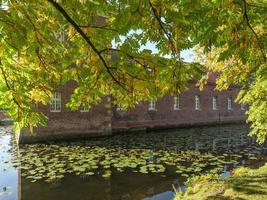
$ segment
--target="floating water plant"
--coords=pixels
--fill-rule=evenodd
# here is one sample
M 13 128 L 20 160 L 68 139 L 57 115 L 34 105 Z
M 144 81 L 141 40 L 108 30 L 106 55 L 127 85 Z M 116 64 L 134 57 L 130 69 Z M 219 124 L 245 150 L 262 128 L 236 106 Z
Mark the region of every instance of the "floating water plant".
M 179 176 L 187 177 L 192 175 L 212 172 L 219 173 L 223 170 L 224 165 L 238 164 L 244 157 L 252 160 L 257 159 L 260 154 L 261 149 L 257 146 L 249 146 L 241 151 L 236 148 L 232 149 L 222 142 L 216 145 L 225 151 L 220 152 L 219 150 L 213 151 L 212 142 L 206 142 L 215 136 L 204 133 L 191 137 L 184 137 L 184 134 L 176 134 L 172 132 L 169 133 L 163 133 L 140 135 L 131 135 L 130 141 L 128 136 L 121 135 L 110 138 L 102 138 L 79 142 L 62 143 L 21 145 L 19 149 L 15 144 L 12 151 L 12 164 L 21 170 L 21 175 L 34 182 L 41 180 L 45 180 L 51 182 L 62 179 L 67 174 L 75 174 L 81 177 L 89 177 L 95 175 L 99 175 L 105 178 L 109 178 L 114 171 L 120 172 L 129 171 L 146 174 L 158 174 L 161 176 L 166 176 L 165 171 L 172 171 Z M 196 137 L 199 145 L 202 149 L 195 151 L 195 147 Z M 223 133 L 220 137 L 229 137 Z M 211 152 L 201 150 L 205 148 Z

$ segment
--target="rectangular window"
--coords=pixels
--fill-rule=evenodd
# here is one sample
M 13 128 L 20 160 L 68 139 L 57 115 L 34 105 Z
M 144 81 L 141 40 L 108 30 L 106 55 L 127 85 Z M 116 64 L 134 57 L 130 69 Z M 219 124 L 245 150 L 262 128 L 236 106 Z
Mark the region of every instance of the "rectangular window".
M 200 110 L 200 97 L 201 96 L 197 95 L 195 97 L 195 110 Z
M 50 111 L 53 112 L 61 112 L 61 94 L 58 92 L 54 92 L 51 99 L 50 104 Z
M 175 96 L 174 99 L 174 110 L 180 110 L 180 96 L 178 95 L 179 96 Z
M 228 97 L 227 103 L 228 101 L 227 106 L 228 110 L 232 110 L 232 98 L 230 97 Z
M 81 112 L 89 112 L 89 111 L 91 107 L 91 106 L 88 105 L 83 107 L 82 108 L 80 111 Z
M 67 32 L 65 28 L 63 27 L 61 27 L 59 31 L 58 31 L 56 35 L 59 41 L 64 42 L 66 42 L 67 38 Z
M 217 96 L 213 96 L 212 99 L 212 108 L 213 110 L 217 110 Z
M 115 110 L 120 111 L 125 111 L 126 109 L 121 106 L 123 105 L 119 104 L 117 105 L 117 109 Z
M 156 110 L 156 101 L 153 101 L 153 100 L 149 102 L 149 105 L 148 110 Z

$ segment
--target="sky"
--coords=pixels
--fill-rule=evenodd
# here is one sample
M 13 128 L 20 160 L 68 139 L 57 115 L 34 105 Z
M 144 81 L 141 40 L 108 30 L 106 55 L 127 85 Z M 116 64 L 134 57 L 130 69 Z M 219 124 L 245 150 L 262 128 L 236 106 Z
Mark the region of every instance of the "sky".
M 181 56 L 185 62 L 194 62 L 196 59 L 196 57 L 195 57 L 193 49 L 187 49 L 189 50 L 184 50 L 181 52 Z M 147 49 L 152 51 L 152 53 L 158 53 L 158 52 L 154 43 L 150 42 L 146 42 L 148 43 L 146 45 L 142 45 L 140 49 L 141 50 Z M 121 42 L 119 43 L 123 43 L 126 38 L 125 36 L 120 36 L 120 37 Z M 113 48 L 116 48 L 118 44 L 115 43 L 115 39 L 112 43 Z M 140 30 L 139 30 L 135 31 L 135 32 L 140 34 L 141 33 L 143 32 Z M 132 31 L 130 31 L 129 33 L 129 37 L 132 33 L 135 33 Z M 166 57 L 168 57 L 167 55 Z
M 194 54 L 193 49 L 187 49 L 189 50 L 185 50 L 181 52 L 181 56 L 185 62 L 193 62 L 195 58 Z M 141 49 L 139 50 L 148 49 L 152 51 L 152 53 L 156 53 L 158 52 L 155 46 L 156 45 L 150 42 L 149 42 L 145 45 L 141 46 Z M 6 5 L 2 4 L 1 4 L 1 8 L 5 10 L 9 8 Z M 141 30 L 136 30 L 138 31 L 134 31 L 137 33 L 141 33 Z M 125 37 L 124 38 L 122 35 L 121 40 L 124 41 Z M 134 32 L 132 31 L 130 31 L 129 34 L 130 35 Z M 113 46 L 116 46 L 114 42 L 113 41 Z
M 185 50 L 181 52 L 181 56 L 184 60 L 186 62 L 193 62 L 195 59 L 195 57 L 193 49 L 187 49 L 189 50 Z M 147 49 L 151 50 L 153 54 L 154 53 L 157 53 L 157 50 L 154 44 L 149 42 L 147 44 L 142 46 L 140 50 Z

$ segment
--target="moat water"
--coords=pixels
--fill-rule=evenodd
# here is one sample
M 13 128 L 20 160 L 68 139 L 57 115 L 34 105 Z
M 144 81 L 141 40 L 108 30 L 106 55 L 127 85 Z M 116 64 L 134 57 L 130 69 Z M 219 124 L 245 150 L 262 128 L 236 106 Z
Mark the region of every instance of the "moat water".
M 223 178 L 230 175 L 233 168 L 240 166 L 246 166 L 256 168 L 266 163 L 266 147 L 256 144 L 254 139 L 247 136 L 248 128 L 245 124 L 239 125 L 227 125 L 179 129 L 159 132 L 123 134 L 107 137 L 71 142 L 23 145 L 17 146 L 15 142 L 12 127 L 0 127 L 0 200 L 85 200 L 138 200 L 142 199 L 149 200 L 173 200 L 174 190 L 181 191 L 185 190 L 184 182 L 191 176 L 209 173 L 216 173 Z

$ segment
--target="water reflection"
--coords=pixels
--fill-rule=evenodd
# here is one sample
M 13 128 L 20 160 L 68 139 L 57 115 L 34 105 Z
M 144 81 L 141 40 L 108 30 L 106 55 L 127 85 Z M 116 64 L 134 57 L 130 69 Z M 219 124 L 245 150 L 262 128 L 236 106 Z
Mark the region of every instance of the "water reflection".
M 173 198 L 173 187 L 179 190 L 185 190 L 183 184 L 187 177 L 194 173 L 200 174 L 208 170 L 213 170 L 213 166 L 219 166 L 222 178 L 229 176 L 232 168 L 238 165 L 246 165 L 258 167 L 265 158 L 262 154 L 264 153 L 264 147 L 255 144 L 247 135 L 248 128 L 244 125 L 225 125 L 220 127 L 216 126 L 174 130 L 162 132 L 154 132 L 146 134 L 132 134 L 116 135 L 112 137 L 90 139 L 86 141 L 67 142 L 58 144 L 30 145 L 19 146 L 22 157 L 22 167 L 21 173 L 10 164 L 19 165 L 15 159 L 11 162 L 4 163 L 16 156 L 16 146 L 11 147 L 11 136 L 7 128 L 1 128 L 0 143 L 1 150 L 0 161 L 0 200 L 55 200 L 59 199 L 74 200 L 100 199 L 137 200 L 141 199 L 152 200 L 168 200 Z M 89 163 L 94 167 L 96 161 L 99 166 L 90 170 L 93 174 L 87 173 Z M 56 178 L 46 183 L 47 177 L 52 176 L 58 177 L 63 174 L 62 178 Z M 164 171 L 158 171 L 154 168 L 158 165 L 164 165 Z M 152 171 L 141 170 L 148 165 L 154 166 Z M 63 168 L 69 169 L 70 173 L 60 173 Z M 140 166 L 132 166 L 136 162 L 146 162 Z M 206 161 L 201 158 L 208 159 L 209 165 L 200 166 Z M 190 164 L 187 159 L 181 156 L 186 154 L 191 159 Z M 40 176 L 40 181 L 28 177 Z M 105 176 L 106 170 L 110 170 L 110 175 Z M 198 150 L 203 153 L 191 153 Z M 213 152 L 208 155 L 204 152 Z M 83 167 L 76 170 L 77 166 Z M 49 168 L 44 172 L 43 168 Z M 47 176 L 47 173 L 54 173 Z M 130 158 L 134 157 L 134 162 Z
M 20 196 L 20 186 L 18 172 L 16 168 L 9 162 L 14 155 L 15 152 L 12 151 L 12 145 L 11 140 L 12 136 L 11 134 L 12 132 L 11 127 L 0 127 L 0 199 L 3 200 L 12 200 L 21 199 Z
M 156 175 L 147 175 L 132 173 L 123 174 L 119 173 L 114 173 L 110 179 L 104 179 L 100 176 L 93 176 L 87 179 L 83 179 L 77 176 L 67 176 L 57 184 L 53 183 L 51 184 L 41 181 L 33 183 L 23 177 L 22 182 L 22 199 L 29 200 L 67 199 L 66 200 L 76 199 L 80 200 L 85 199 L 108 199 L 135 200 L 150 197 L 146 199 L 166 199 L 170 199 L 170 194 L 173 194 L 172 187 L 173 181 L 177 177 L 170 177 L 166 178 Z M 166 187 L 170 190 L 166 196 L 166 192 Z M 163 196 L 161 193 L 165 193 Z

